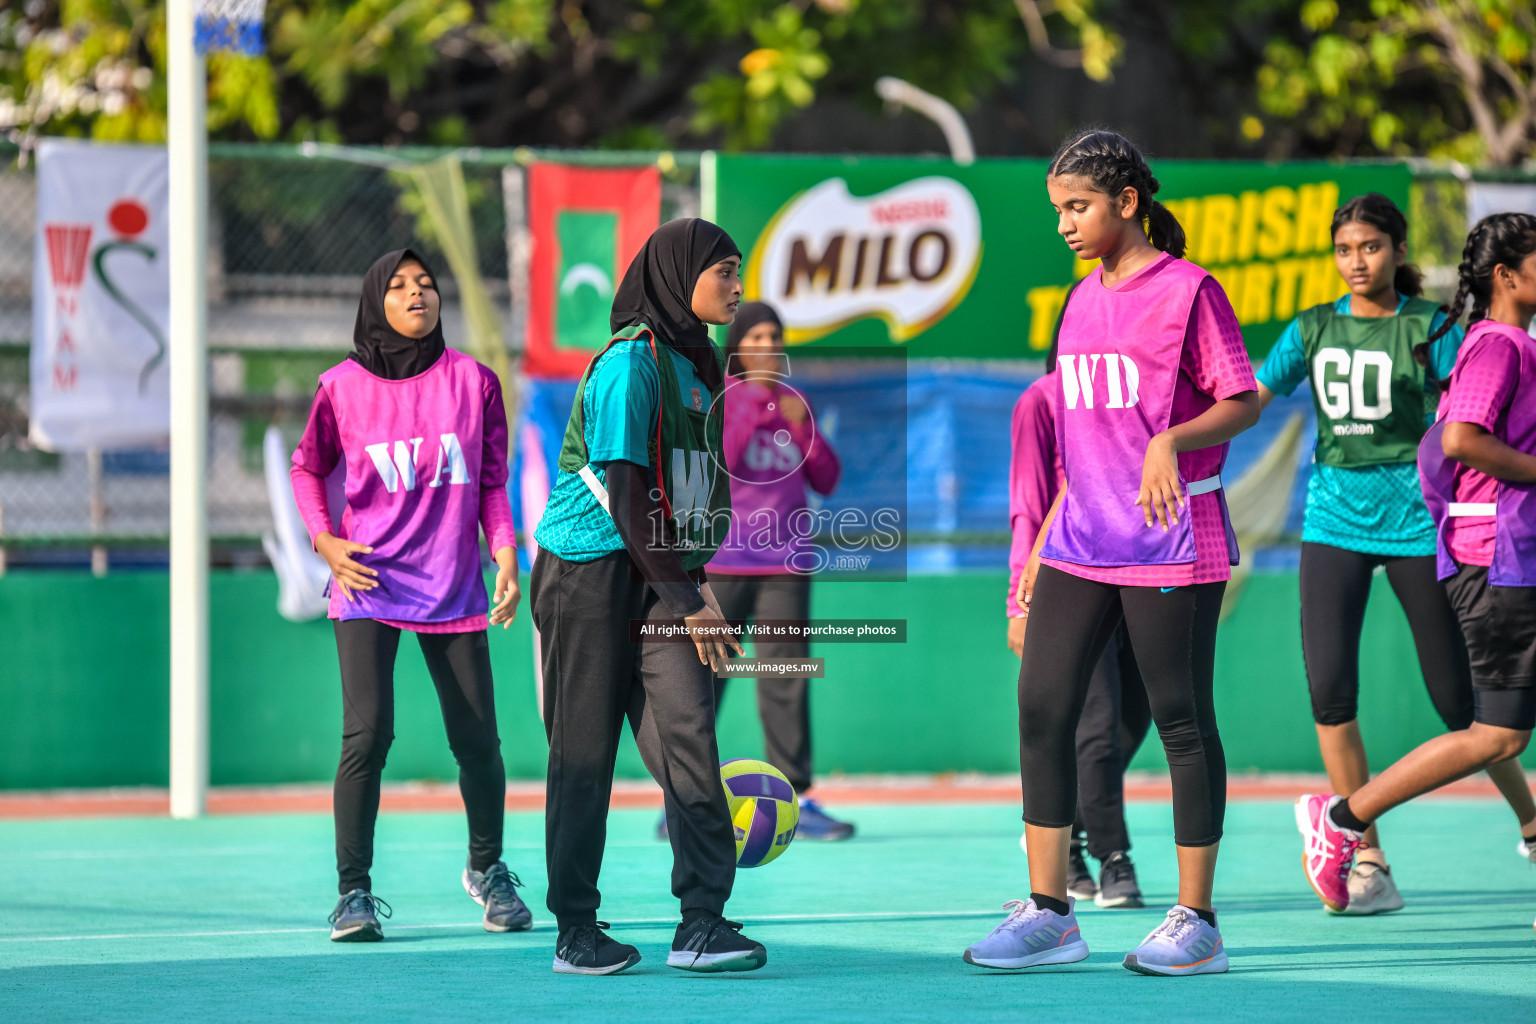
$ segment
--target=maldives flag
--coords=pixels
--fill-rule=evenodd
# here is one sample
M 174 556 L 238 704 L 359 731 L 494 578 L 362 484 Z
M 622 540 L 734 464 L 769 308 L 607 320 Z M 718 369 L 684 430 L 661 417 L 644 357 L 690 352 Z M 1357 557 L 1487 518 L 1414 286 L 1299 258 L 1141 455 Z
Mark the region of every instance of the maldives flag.
M 660 222 L 661 178 L 655 166 L 632 168 L 588 168 L 536 162 L 528 168 L 528 211 L 532 248 L 529 272 L 529 316 L 526 336 L 525 373 L 538 377 L 579 377 L 593 354 L 610 341 L 609 316 L 617 284 L 630 263 Z

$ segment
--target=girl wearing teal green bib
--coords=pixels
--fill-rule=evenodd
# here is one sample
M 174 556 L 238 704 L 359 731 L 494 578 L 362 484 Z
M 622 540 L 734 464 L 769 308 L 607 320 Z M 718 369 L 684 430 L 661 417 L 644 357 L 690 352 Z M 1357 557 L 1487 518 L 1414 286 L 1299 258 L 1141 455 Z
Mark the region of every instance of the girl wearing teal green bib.
M 1406 261 L 1406 219 L 1387 197 L 1373 193 L 1353 198 L 1335 212 L 1332 227 L 1336 264 L 1349 289 L 1341 299 L 1305 310 L 1287 327 L 1257 374 L 1263 404 L 1309 380 L 1316 408 L 1317 439 L 1307 496 L 1300 569 L 1303 652 L 1320 749 L 1334 791 L 1346 797 L 1368 781 L 1369 771 L 1358 722 L 1359 646 L 1372 574 L 1381 567 L 1407 616 L 1431 702 L 1449 730 L 1467 729 L 1474 717 L 1470 671 L 1460 625 L 1435 574 L 1435 528 L 1422 499 L 1416 462 L 1418 443 L 1432 420 L 1442 381 L 1448 380 L 1464 333 L 1455 325 L 1430 343 L 1447 317 L 1441 307 L 1423 298 L 1420 273 Z M 1373 824 L 1348 879 L 1348 914 L 1373 914 L 1403 907 Z M 1523 824 L 1536 818 L 1536 806 L 1514 761 L 1488 770 Z
M 531 574 L 530 595 L 543 669 L 545 723 L 550 747 L 546 791 L 547 902 L 558 923 L 554 971 L 598 976 L 623 971 L 641 959 L 636 947 L 614 941 L 597 918 L 601 864 L 618 742 L 626 717 L 647 768 L 663 790 L 673 856 L 672 885 L 682 916 L 667 965 L 698 972 L 749 971 L 766 963 L 766 950 L 723 916 L 737 869 L 734 830 L 719 772 L 713 672 L 738 645 L 730 636 L 703 571 L 729 527 L 730 506 L 717 402 L 722 390 L 723 372 L 706 324 L 729 324 L 741 300 L 740 251 L 724 230 L 700 219 L 670 221 L 653 233 L 624 275 L 614 299 L 611 339 L 591 361 L 577 388 L 549 501 L 534 536 L 540 548 Z

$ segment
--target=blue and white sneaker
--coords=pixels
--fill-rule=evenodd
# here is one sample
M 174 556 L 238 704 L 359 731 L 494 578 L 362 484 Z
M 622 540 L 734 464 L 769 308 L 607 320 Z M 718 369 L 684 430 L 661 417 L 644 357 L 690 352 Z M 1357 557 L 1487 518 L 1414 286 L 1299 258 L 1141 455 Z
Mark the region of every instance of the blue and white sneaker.
M 532 913 L 515 891 L 515 887 L 523 886 L 520 879 L 498 860 L 483 873 L 466 866 L 461 881 L 467 894 L 484 908 L 483 927 L 487 932 L 500 933 L 529 930 L 532 926 Z
M 799 819 L 795 832 L 795 837 L 801 839 L 832 841 L 845 840 L 854 836 L 855 828 L 853 824 L 836 819 L 827 814 L 816 800 L 808 797 L 801 797 L 799 803 Z
M 1037 906 L 1032 899 L 1025 901 L 1011 900 L 1003 905 L 1011 914 L 985 938 L 967 948 L 963 955 L 964 962 L 979 966 L 998 969 L 1017 969 L 1046 965 L 1078 962 L 1087 958 L 1089 950 L 1082 938 L 1075 914 L 1075 899 L 1069 897 L 1069 914 L 1063 916 Z
M 379 914 L 388 919 L 392 914 L 392 909 L 386 902 L 367 891 L 359 888 L 350 891 L 341 897 L 328 919 L 332 927 L 330 937 L 333 942 L 378 942 L 384 938 L 381 925 L 378 919 Z
M 1150 975 L 1177 976 L 1226 972 L 1230 968 L 1220 932 L 1197 916 L 1194 910 L 1177 904 L 1168 913 L 1165 921 L 1150 933 L 1140 946 L 1126 956 L 1123 966 L 1135 972 Z

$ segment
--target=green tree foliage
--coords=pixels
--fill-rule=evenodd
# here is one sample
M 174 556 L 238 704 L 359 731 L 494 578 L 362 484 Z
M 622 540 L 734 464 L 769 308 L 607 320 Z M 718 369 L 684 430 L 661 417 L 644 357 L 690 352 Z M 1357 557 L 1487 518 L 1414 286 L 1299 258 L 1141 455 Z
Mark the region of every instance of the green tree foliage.
M 1259 98 L 1265 111 L 1277 118 L 1296 122 L 1309 136 L 1331 140 L 1337 153 L 1431 154 L 1508 167 L 1532 156 L 1536 145 L 1536 10 L 1530 0 L 1303 0 L 1298 14 L 1307 36 L 1299 41 L 1273 40 L 1258 75 Z
M 842 95 L 873 103 L 872 80 L 882 74 L 901 76 L 964 107 L 991 93 L 1024 51 L 1103 80 L 1119 54 L 1120 42 L 1096 17 L 1093 0 L 397 0 L 269 0 L 265 22 L 269 51 L 263 57 L 216 55 L 210 59 L 209 124 L 225 138 L 318 138 L 329 141 L 576 145 L 612 144 L 765 146 L 782 120 L 824 97 Z M 0 127 L 16 135 L 61 134 L 148 141 L 165 137 L 165 0 L 33 0 L 0 9 Z

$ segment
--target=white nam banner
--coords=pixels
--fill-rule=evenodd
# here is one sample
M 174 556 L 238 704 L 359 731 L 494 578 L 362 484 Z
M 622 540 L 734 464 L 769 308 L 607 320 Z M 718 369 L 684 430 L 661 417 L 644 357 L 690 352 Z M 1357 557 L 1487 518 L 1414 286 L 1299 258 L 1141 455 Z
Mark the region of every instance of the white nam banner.
M 933 326 L 962 302 L 975 279 L 982 255 L 981 219 L 975 199 L 961 183 L 946 176 L 916 178 L 874 196 L 855 197 L 841 177 L 826 180 L 791 199 L 764 228 L 747 263 L 746 297 L 774 305 L 783 320 L 787 343 L 804 343 L 820 338 L 854 321 L 874 316 L 886 321 L 892 342 L 905 342 Z
M 169 276 L 168 269 L 168 163 L 165 148 L 49 140 L 39 145 L 31 358 L 31 437 L 40 447 L 55 451 L 134 446 L 162 442 L 169 434 L 168 365 Z

